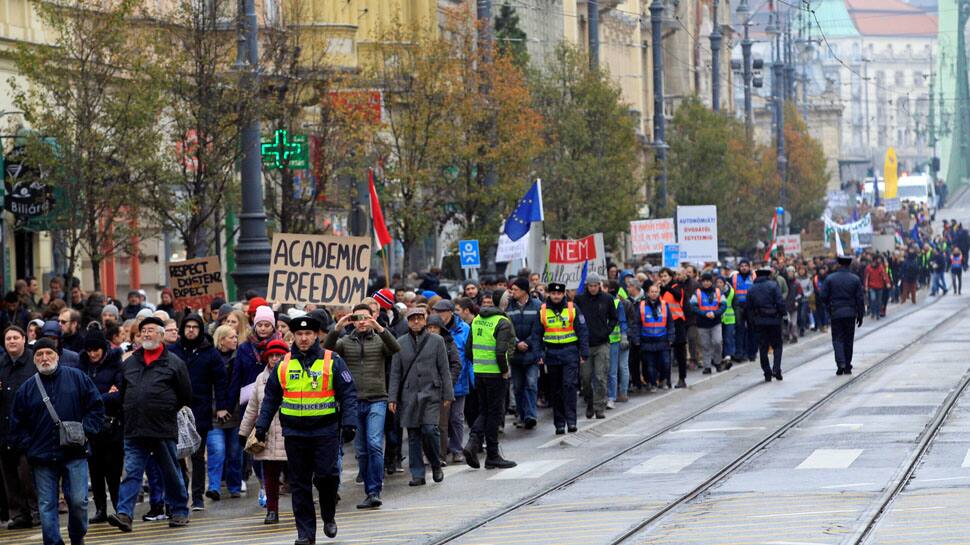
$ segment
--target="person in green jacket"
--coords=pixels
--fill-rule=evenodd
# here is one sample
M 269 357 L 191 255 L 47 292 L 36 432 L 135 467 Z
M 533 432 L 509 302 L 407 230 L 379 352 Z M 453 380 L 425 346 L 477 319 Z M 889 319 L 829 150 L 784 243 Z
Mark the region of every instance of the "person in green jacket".
M 715 283 L 717 287 L 725 297 L 727 302 L 727 309 L 721 317 L 723 345 L 723 364 L 725 369 L 729 369 L 733 366 L 732 356 L 735 352 L 735 331 L 736 317 L 733 305 L 735 292 L 730 283 L 725 280 L 724 277 L 718 276 Z

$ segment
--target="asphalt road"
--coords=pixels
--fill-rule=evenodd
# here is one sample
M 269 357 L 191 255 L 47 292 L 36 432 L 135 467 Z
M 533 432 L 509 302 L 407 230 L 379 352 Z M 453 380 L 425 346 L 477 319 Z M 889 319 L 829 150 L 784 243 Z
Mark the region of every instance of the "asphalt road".
M 579 433 L 555 437 L 548 408 L 541 411 L 538 429 L 526 432 L 507 425 L 502 452 L 520 465 L 512 470 L 473 470 L 465 466 L 447 466 L 445 482 L 410 489 L 407 474 L 392 475 L 385 484 L 383 509 L 361 513 L 353 507 L 363 496 L 362 486 L 354 484 L 355 463 L 348 449 L 337 520 L 341 531 L 334 543 L 426 544 L 447 542 L 466 545 L 643 543 L 808 545 L 850 543 L 873 514 L 874 505 L 912 455 L 919 438 L 951 392 L 970 369 L 970 312 L 966 312 L 970 296 L 928 298 L 921 292 L 919 305 L 890 306 L 888 320 L 865 324 L 857 334 L 854 376 L 837 378 L 828 337 L 816 334 L 785 348 L 785 381 L 763 384 L 759 367 L 750 363 L 707 377 L 691 372 L 689 389 L 634 397 L 599 421 L 581 418 Z M 970 543 L 970 399 L 959 399 L 903 490 L 882 515 L 866 543 Z M 251 479 L 244 497 L 208 503 L 187 528 L 169 529 L 165 523 L 140 522 L 145 505 L 139 505 L 134 532 L 126 535 L 104 524 L 91 527 L 87 545 L 170 545 L 289 544 L 296 538 L 287 495 L 281 499 L 281 524 L 267 527 L 254 495 L 259 485 Z M 12 532 L 0 530 L 0 544 L 41 544 L 40 530 Z M 970 223 L 970 198 L 964 197 L 944 215 Z

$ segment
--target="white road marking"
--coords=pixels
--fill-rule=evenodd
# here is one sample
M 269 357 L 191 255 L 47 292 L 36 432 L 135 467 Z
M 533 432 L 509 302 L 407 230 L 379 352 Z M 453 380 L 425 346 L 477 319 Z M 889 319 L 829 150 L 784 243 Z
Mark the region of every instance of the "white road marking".
M 846 513 L 854 513 L 858 511 L 854 509 L 846 509 L 844 510 L 814 511 L 810 512 L 779 513 L 774 514 L 754 515 L 749 515 L 745 518 L 780 518 L 807 515 L 825 514 Z
M 640 437 L 640 435 L 636 434 L 604 434 L 603 437 L 618 438 L 625 438 Z
M 782 541 L 773 541 L 769 542 L 766 542 L 766 545 L 828 545 L 823 543 L 811 542 L 804 542 Z
M 673 433 L 704 433 L 728 431 L 743 431 L 764 430 L 764 427 L 720 427 L 716 428 L 699 428 L 679 429 L 672 432 Z
M 938 478 L 922 479 L 915 479 L 911 482 L 936 482 L 957 480 L 961 480 L 970 479 L 970 476 L 961 476 L 957 477 Z
M 864 449 L 816 449 L 813 453 L 806 458 L 796 469 L 847 469 L 861 454 Z
M 653 474 L 676 474 L 705 455 L 707 453 L 674 453 L 672 454 L 663 454 L 657 455 L 634 467 L 625 472 L 628 474 L 640 475 Z
M 854 487 L 871 486 L 877 483 L 848 483 L 850 484 L 830 485 L 819 487 L 822 489 L 838 489 L 845 488 Z
M 969 448 L 961 466 L 963 468 L 970 468 L 970 450 Z
M 502 470 L 497 474 L 488 478 L 488 480 L 507 480 L 530 479 L 536 479 L 555 469 L 572 461 L 571 459 L 558 459 L 556 460 L 541 460 L 525 462 L 520 463 L 514 468 Z
M 824 425 L 811 427 L 806 429 L 813 429 L 818 430 L 825 429 L 840 428 L 844 428 L 849 429 L 855 431 L 861 430 L 864 424 L 858 423 L 839 423 L 841 424 Z

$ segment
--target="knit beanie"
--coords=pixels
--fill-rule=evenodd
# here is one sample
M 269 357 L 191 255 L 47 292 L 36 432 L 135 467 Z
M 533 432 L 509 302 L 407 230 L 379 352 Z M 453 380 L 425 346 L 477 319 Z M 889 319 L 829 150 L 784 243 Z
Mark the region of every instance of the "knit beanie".
M 259 306 L 255 312 L 255 316 L 253 322 L 254 327 L 258 323 L 262 321 L 266 321 L 270 323 L 275 327 L 276 321 L 275 314 L 272 309 L 268 306 Z
M 373 296 L 374 298 L 382 309 L 387 310 L 393 307 L 395 300 L 395 295 L 389 288 L 384 288 L 377 291 Z

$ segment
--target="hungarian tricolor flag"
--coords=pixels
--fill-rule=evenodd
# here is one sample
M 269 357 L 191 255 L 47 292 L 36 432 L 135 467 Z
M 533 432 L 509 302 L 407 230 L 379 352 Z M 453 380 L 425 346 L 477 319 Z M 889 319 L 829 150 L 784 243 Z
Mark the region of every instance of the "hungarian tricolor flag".
M 777 235 L 779 219 L 778 209 L 776 208 L 772 218 L 771 229 L 771 241 L 763 258 L 764 261 L 769 261 L 772 254 L 777 248 Z
M 387 229 L 375 186 L 374 170 L 369 168 L 369 184 L 370 204 L 373 222 L 373 228 L 374 234 L 377 244 L 377 251 L 382 251 L 383 248 L 391 244 L 392 239 Z

